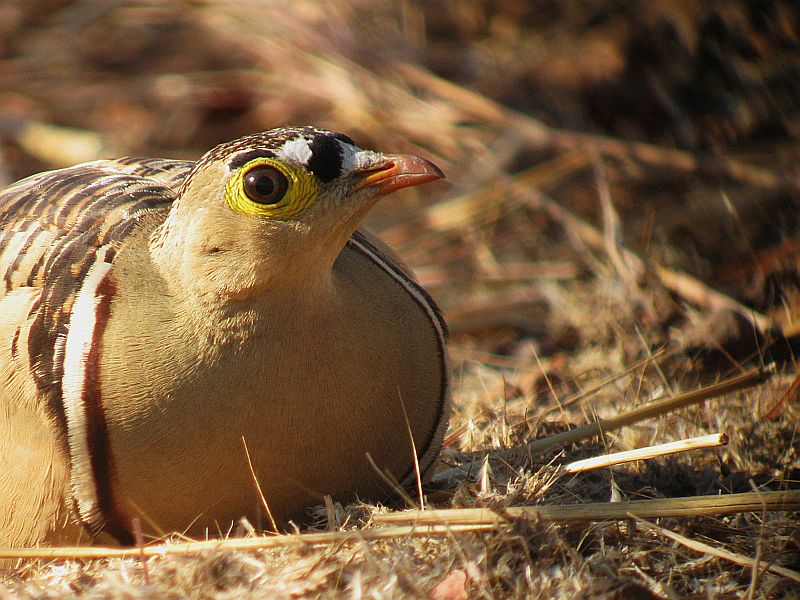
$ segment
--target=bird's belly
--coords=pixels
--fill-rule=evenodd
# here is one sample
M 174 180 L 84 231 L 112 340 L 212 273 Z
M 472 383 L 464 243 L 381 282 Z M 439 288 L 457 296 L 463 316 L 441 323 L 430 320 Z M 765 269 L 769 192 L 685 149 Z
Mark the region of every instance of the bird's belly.
M 393 492 L 392 484 L 413 475 L 415 446 L 419 455 L 429 446 L 440 418 L 441 361 L 431 358 L 426 322 L 412 323 L 386 329 L 377 339 L 319 333 L 284 354 L 273 350 L 282 347 L 280 340 L 270 340 L 262 346 L 273 352 L 243 356 L 229 355 L 213 371 L 198 372 L 196 379 L 160 398 L 145 398 L 135 410 L 109 411 L 110 488 L 121 520 L 137 516 L 154 531 L 225 532 L 228 525 L 245 515 L 254 525 L 268 525 L 264 501 L 277 521 L 307 520 L 309 507 L 323 503 L 326 494 L 340 501 L 381 498 Z

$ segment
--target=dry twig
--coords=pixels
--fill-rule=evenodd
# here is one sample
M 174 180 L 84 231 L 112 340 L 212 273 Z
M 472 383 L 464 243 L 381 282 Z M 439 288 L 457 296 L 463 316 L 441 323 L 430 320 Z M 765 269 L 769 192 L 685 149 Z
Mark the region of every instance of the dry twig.
M 609 454 L 573 462 L 566 465 L 562 468 L 564 473 L 573 474 L 600 468 L 679 453 L 701 449 L 713 448 L 723 446 L 728 443 L 728 438 L 725 434 L 717 433 L 673 442 Z
M 0 548 L 0 559 L 57 559 L 88 560 L 108 558 L 123 558 L 148 557 L 172 555 L 190 555 L 219 550 L 255 550 L 293 546 L 311 546 L 324 545 L 333 546 L 346 543 L 414 537 L 439 536 L 447 536 L 461 532 L 483 532 L 493 530 L 496 524 L 484 525 L 451 526 L 438 526 L 429 527 L 405 526 L 365 530 L 281 535 L 268 537 L 227 539 L 163 544 L 147 546 L 141 549 L 134 547 L 117 548 L 105 547 L 60 547 L 38 548 Z
M 413 523 L 420 526 L 447 525 L 486 525 L 521 518 L 538 519 L 542 521 L 568 524 L 582 522 L 626 519 L 632 515 L 641 518 L 716 516 L 746 512 L 781 511 L 800 511 L 800 490 L 787 491 L 751 492 L 736 494 L 642 500 L 623 502 L 609 502 L 562 506 L 517 506 L 505 508 L 473 508 L 420 511 L 415 510 L 377 515 L 373 519 L 378 523 L 386 524 Z

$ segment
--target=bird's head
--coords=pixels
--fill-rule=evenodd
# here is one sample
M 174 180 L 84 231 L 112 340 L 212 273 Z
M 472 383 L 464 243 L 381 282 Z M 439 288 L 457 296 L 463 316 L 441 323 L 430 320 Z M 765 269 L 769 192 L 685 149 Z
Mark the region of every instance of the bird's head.
M 384 154 L 360 148 L 346 135 L 307 127 L 277 129 L 252 135 L 218 146 L 201 158 L 185 179 L 170 214 L 155 240 L 154 254 L 163 267 L 191 274 L 191 281 L 186 283 L 197 290 L 244 297 L 268 286 L 294 285 L 309 288 L 329 277 L 334 261 L 369 209 L 383 196 L 401 188 L 417 185 L 444 177 L 440 169 L 429 161 L 409 154 Z

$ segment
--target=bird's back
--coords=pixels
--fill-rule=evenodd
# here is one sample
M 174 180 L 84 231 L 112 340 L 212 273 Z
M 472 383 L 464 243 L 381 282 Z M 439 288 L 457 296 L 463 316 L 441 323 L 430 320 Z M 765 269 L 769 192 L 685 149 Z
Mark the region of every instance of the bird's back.
M 99 260 L 112 261 L 117 248 L 138 221 L 148 215 L 166 215 L 178 187 L 193 163 L 181 161 L 128 158 L 90 163 L 34 175 L 0 190 L 0 545 L 38 543 L 54 526 L 52 519 L 67 519 L 64 493 L 68 476 L 67 431 L 62 395 L 64 367 L 64 343 L 70 324 L 72 306 L 81 284 L 94 263 Z
M 31 176 L 0 191 L 0 305 L 10 311 L 10 305 L 33 299 L 32 313 L 28 315 L 29 347 L 16 350 L 26 350 L 38 388 L 50 395 L 54 417 L 63 422 L 63 409 L 57 405 L 63 365 L 58 354 L 58 341 L 67 334 L 72 304 L 83 280 L 96 260 L 112 262 L 116 251 L 137 222 L 154 213 L 165 216 L 180 184 L 193 163 L 158 159 L 125 158 L 116 160 L 103 160 Z M 11 335 L 19 338 L 22 332 L 13 331 Z
M 117 244 L 143 214 L 169 206 L 174 199 L 178 188 L 192 166 L 192 162 L 157 159 L 124 158 L 116 160 L 103 160 L 31 176 L 0 190 L 0 272 L 5 292 L 24 286 L 43 287 L 62 274 L 64 263 L 89 254 L 106 244 Z M 80 279 L 81 271 L 73 269 L 73 278 Z

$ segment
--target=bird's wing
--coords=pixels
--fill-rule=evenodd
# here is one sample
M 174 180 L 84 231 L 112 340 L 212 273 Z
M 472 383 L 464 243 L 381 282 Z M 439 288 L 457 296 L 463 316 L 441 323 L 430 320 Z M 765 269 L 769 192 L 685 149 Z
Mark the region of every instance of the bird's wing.
M 166 215 L 184 178 L 193 166 L 192 162 L 152 159 L 125 158 L 117 160 L 104 160 L 34 175 L 0 190 L 0 314 L 17 314 L 21 318 L 0 320 L 0 373 L 18 381 L 33 380 L 39 393 L 49 399 L 51 415 L 63 424 L 64 416 L 60 402 L 64 360 L 64 346 L 74 300 L 93 268 L 108 267 L 121 243 L 139 221 L 149 215 Z
M 418 302 L 428 315 L 443 340 L 447 340 L 448 334 L 447 324 L 437 304 L 424 288 L 419 285 L 410 267 L 388 246 L 375 235 L 362 226 L 355 231 L 348 242 L 347 248 L 364 255 L 382 268 L 402 285 Z

